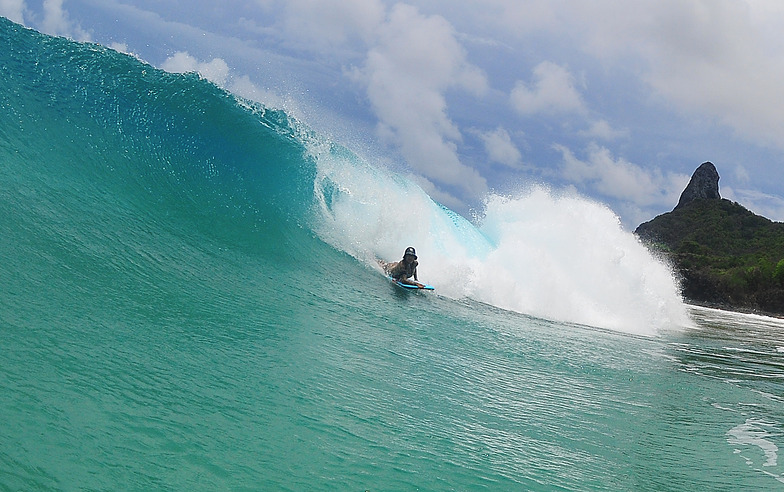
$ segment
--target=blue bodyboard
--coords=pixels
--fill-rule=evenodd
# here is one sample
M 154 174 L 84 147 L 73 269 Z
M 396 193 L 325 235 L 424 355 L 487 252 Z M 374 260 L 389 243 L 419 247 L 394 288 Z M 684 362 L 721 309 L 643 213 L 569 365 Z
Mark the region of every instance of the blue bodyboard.
M 422 288 L 420 288 L 414 285 L 411 285 L 400 282 L 391 277 L 387 277 L 398 286 L 405 289 L 416 290 L 434 290 L 434 287 L 430 285 L 426 285 Z

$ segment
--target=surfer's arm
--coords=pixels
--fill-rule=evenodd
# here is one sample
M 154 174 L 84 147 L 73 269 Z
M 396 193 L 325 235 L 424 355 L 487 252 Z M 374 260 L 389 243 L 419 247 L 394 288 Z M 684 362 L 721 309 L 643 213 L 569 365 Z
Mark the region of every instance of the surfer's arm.
M 413 285 L 421 289 L 425 288 L 424 284 L 419 283 L 417 279 L 415 277 L 415 281 L 411 281 L 409 277 L 401 277 L 398 281 L 398 282 L 409 285 Z

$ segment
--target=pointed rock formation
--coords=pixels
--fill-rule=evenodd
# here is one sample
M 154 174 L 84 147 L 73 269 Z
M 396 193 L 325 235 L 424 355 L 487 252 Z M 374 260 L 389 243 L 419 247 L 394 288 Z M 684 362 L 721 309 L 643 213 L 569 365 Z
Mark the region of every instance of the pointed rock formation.
M 676 209 L 694 201 L 699 199 L 720 200 L 718 183 L 720 178 L 715 166 L 710 162 L 705 162 L 698 167 L 693 174 L 689 183 L 682 193 L 678 203 L 675 208 Z
M 698 167 L 674 209 L 638 226 L 635 233 L 649 248 L 668 258 L 681 282 L 682 294 L 687 301 L 735 310 L 747 310 L 784 317 L 784 270 L 780 270 L 784 265 L 784 223 L 771 221 L 755 214 L 739 204 L 720 197 L 718 189 L 719 176 L 713 164 L 706 162 Z

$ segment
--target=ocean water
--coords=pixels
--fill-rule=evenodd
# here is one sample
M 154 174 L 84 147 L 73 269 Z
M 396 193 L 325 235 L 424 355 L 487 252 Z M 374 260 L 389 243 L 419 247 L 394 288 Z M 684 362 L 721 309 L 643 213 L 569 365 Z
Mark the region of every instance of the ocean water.
M 101 46 L 48 37 L 0 18 L 0 349 L 0 491 L 67 490 L 784 490 L 784 468 L 778 449 L 784 442 L 784 321 L 684 306 L 669 268 L 646 251 L 605 206 L 537 186 L 512 197 L 489 196 L 482 217 L 470 222 L 436 203 L 414 184 L 316 133 L 284 111 L 241 100 L 195 75 L 171 75 Z M 409 244 L 419 250 L 421 279 L 436 286 L 436 292 L 402 292 L 383 277 L 374 260 L 395 260 Z

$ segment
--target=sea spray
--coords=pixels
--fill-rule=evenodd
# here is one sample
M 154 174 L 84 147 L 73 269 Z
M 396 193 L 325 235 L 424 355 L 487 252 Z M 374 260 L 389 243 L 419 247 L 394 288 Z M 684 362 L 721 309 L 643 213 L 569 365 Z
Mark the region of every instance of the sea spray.
M 460 266 L 452 259 L 467 259 L 484 258 L 492 249 L 490 241 L 465 218 L 433 201 L 419 186 L 401 176 L 383 168 L 373 166 L 347 150 L 336 146 L 330 146 L 328 150 L 323 149 L 315 156 L 317 175 L 314 187 L 314 228 L 325 241 L 371 266 L 376 266 L 376 260 L 398 260 L 407 246 L 415 246 L 421 261 L 420 274 L 430 279 L 439 279 L 441 292 L 454 297 L 464 297 L 462 288 L 449 289 L 467 281 L 469 270 Z
M 623 229 L 617 216 L 605 206 L 574 194 L 557 195 L 542 187 L 536 187 L 519 197 L 509 198 L 493 196 L 488 199 L 484 219 L 479 229 L 497 245 L 474 272 L 466 293 L 469 297 L 501 307 L 551 319 L 585 324 L 638 334 L 650 335 L 661 329 L 689 325 L 688 318 L 676 283 L 669 268 L 651 255 L 635 236 Z
M 325 241 L 374 267 L 376 259 L 397 260 L 407 245 L 416 246 L 420 259 L 419 277 L 437 286 L 440 294 L 455 298 L 471 298 L 502 308 L 555 320 L 577 323 L 650 336 L 663 329 L 689 325 L 688 317 L 671 270 L 647 251 L 633 235 L 623 229 L 617 216 L 605 206 L 574 194 L 557 195 L 542 187 L 535 187 L 517 197 L 489 196 L 479 227 L 432 200 L 419 187 L 398 175 L 372 166 L 346 150 L 322 149 L 315 157 L 318 172 L 315 186 L 316 230 Z

